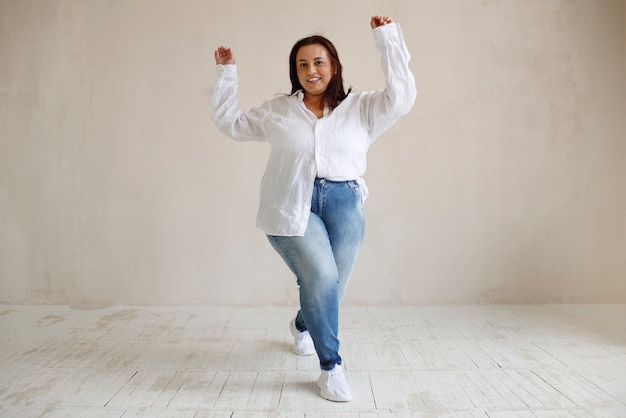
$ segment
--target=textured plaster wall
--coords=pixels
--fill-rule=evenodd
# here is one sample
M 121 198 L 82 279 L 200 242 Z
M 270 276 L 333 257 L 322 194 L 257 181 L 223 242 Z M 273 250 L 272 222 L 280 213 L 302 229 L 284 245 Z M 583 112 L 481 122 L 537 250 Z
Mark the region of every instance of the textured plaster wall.
M 221 43 L 234 47 L 240 68 L 240 104 L 247 109 L 278 93 L 288 92 L 287 56 L 294 41 L 311 33 L 323 33 L 336 43 L 345 68 L 345 81 L 359 92 L 384 86 L 368 23 L 370 14 L 387 14 L 401 22 L 410 51 L 419 94 L 414 110 L 372 146 L 366 178 L 372 194 L 366 203 L 367 236 L 346 304 L 514 302 L 626 302 L 626 66 L 625 2 L 614 0 L 466 0 L 426 1 L 320 0 L 313 5 L 305 1 L 97 0 L 0 0 L 0 302 L 91 304 L 213 304 L 230 305 L 293 304 L 298 300 L 294 279 L 254 224 L 259 184 L 268 150 L 264 144 L 237 144 L 218 134 L 210 121 L 209 89 L 215 78 L 212 50 Z

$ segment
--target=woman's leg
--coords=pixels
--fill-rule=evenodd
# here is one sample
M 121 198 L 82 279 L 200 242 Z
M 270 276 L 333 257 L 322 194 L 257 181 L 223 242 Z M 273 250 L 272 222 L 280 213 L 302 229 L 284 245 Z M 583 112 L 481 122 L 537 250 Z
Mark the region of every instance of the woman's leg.
M 328 232 L 330 242 L 338 271 L 338 297 L 339 301 L 343 300 L 351 275 L 353 271 L 364 236 L 365 223 L 364 219 L 362 198 L 360 187 L 356 181 L 338 182 L 326 182 L 323 208 L 321 216 Z
M 325 224 L 317 214 L 311 213 L 306 232 L 303 237 L 273 236 L 268 236 L 269 241 L 296 276 L 300 289 L 300 312 L 298 316 L 304 324 L 312 337 L 322 370 L 331 370 L 342 362 L 339 352 L 338 327 L 338 272 L 333 251 Z

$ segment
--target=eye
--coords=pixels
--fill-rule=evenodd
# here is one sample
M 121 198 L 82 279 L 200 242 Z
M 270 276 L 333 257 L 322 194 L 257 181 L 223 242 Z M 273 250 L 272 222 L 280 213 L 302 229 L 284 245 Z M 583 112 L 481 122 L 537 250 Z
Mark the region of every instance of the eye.
M 301 68 L 305 68 L 306 67 L 306 63 L 300 63 L 299 66 Z
M 325 62 L 321 60 L 317 60 L 319 61 L 316 61 L 316 65 L 323 65 L 324 63 Z

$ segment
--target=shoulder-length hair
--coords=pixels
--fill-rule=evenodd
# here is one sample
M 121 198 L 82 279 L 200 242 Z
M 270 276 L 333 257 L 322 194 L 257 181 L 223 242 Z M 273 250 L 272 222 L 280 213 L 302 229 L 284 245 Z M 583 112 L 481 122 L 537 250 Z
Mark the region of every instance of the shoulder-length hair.
M 331 41 L 324 37 L 319 35 L 314 35 L 298 40 L 292 49 L 289 57 L 290 79 L 292 85 L 291 94 L 304 89 L 298 79 L 296 57 L 298 51 L 301 47 L 316 44 L 322 45 L 327 51 L 331 61 L 332 66 L 334 70 L 334 74 L 327 87 L 327 89 L 323 96 L 323 104 L 327 105 L 332 112 L 347 96 L 351 92 L 351 88 L 346 92 L 343 85 L 342 70 L 342 66 L 340 62 L 336 48 Z

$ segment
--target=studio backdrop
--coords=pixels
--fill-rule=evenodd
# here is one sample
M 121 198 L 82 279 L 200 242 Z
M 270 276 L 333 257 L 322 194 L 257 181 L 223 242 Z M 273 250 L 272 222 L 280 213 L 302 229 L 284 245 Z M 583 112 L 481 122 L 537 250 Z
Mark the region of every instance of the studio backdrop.
M 298 301 L 294 277 L 255 226 L 260 181 L 268 154 L 267 143 L 237 143 L 216 132 L 208 94 L 216 76 L 212 50 L 221 45 L 231 46 L 236 54 L 240 80 L 239 102 L 245 111 L 278 94 L 289 93 L 288 54 L 300 37 L 322 33 L 336 44 L 343 64 L 345 84 L 360 92 L 385 87 L 369 23 L 371 14 L 388 15 L 400 23 L 411 54 L 418 94 L 414 109 L 371 146 L 365 179 L 371 193 L 365 204 L 366 236 L 345 303 L 350 304 L 472 303 L 626 303 L 626 67 L 625 2 L 621 0 L 325 0 L 315 2 L 276 0 L 0 0 L 0 303 L 199 305 L 289 305 Z

